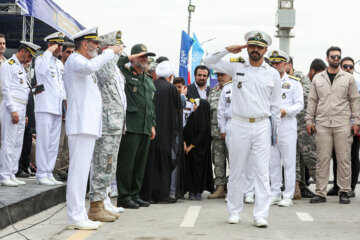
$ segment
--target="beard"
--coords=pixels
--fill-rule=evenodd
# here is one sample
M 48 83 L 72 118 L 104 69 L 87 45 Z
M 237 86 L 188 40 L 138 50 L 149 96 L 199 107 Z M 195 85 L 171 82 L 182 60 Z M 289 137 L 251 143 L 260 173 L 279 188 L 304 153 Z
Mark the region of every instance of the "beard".
M 147 71 L 146 70 L 148 66 L 148 64 L 146 63 L 142 63 L 141 60 L 137 59 L 134 59 L 134 63 L 135 67 L 142 69 L 143 71 Z
M 89 45 L 89 48 L 87 52 L 90 57 L 93 58 L 97 56 L 98 56 L 98 50 L 100 49 L 96 48 L 95 48 Z
M 338 68 L 340 64 L 341 63 L 337 62 L 339 63 L 329 62 L 329 66 L 332 68 Z
M 260 53 L 256 51 L 253 51 L 249 53 L 249 57 L 251 60 L 256 62 L 260 60 L 260 59 L 264 56 L 260 55 Z
M 206 84 L 207 80 L 196 80 L 196 84 L 201 87 L 202 86 L 204 86 Z

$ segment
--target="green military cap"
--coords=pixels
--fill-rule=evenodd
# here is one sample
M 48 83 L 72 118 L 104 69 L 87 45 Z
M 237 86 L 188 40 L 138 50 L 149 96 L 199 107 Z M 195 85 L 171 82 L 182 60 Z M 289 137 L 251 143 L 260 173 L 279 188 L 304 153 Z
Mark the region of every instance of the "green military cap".
M 99 37 L 99 39 L 101 46 L 112 45 L 123 44 L 121 37 L 122 36 L 122 32 L 118 30 L 119 31 L 116 31 L 110 32 Z
M 156 56 L 156 54 L 151 52 L 148 52 L 147 47 L 143 44 L 137 44 L 133 46 L 131 50 L 131 55 L 138 54 L 144 52 L 145 52 L 145 56 Z

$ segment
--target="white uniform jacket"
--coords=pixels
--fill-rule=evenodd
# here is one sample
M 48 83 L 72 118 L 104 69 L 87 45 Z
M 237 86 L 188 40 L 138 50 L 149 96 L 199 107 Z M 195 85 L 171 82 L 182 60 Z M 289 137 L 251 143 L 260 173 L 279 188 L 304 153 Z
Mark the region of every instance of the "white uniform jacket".
M 303 90 L 301 85 L 300 82 L 295 79 L 290 77 L 285 73 L 281 79 L 282 89 L 282 95 L 281 108 L 285 109 L 286 113 L 286 116 L 292 117 L 296 117 L 297 114 L 303 109 L 304 105 L 303 94 Z
M 226 133 L 226 125 L 229 119 L 231 119 L 231 108 L 232 88 L 232 82 L 231 82 L 227 84 L 222 88 L 219 100 L 218 107 L 217 115 L 218 119 L 218 124 L 221 133 Z
M 232 117 L 237 116 L 243 118 L 255 118 L 272 117 L 274 121 L 278 124 L 280 123 L 281 84 L 279 72 L 264 61 L 260 67 L 252 67 L 247 59 L 244 63 L 238 62 L 228 62 L 221 59 L 230 52 L 225 49 L 210 54 L 203 59 L 204 64 L 216 70 L 224 72 L 231 76 L 233 80 L 232 95 Z
M 100 55 L 90 60 L 76 52 L 70 55 L 65 64 L 64 73 L 63 77 L 67 96 L 66 132 L 67 135 L 80 134 L 88 134 L 93 135 L 99 138 L 101 136 L 102 126 L 102 100 L 100 91 L 97 84 L 97 79 L 94 73 L 97 71 L 106 63 L 114 57 L 114 53 L 111 49 L 107 49 Z
M 30 84 L 27 78 L 26 72 L 22 64 L 20 63 L 15 54 L 8 60 L 8 61 L 1 66 L 0 71 L 1 87 L 3 95 L 3 100 L 2 104 L 6 104 L 5 105 L 10 113 L 17 111 L 15 105 L 14 107 L 14 102 L 16 102 L 27 105 L 28 97 L 30 90 Z
M 44 112 L 53 114 L 58 115 L 62 115 L 62 103 L 66 96 L 62 77 L 63 77 L 64 66 L 61 61 L 54 57 L 50 51 L 45 51 L 43 55 L 38 56 L 35 61 L 35 70 L 37 82 L 38 85 L 43 84 L 45 89 L 45 91 L 40 94 L 36 95 L 35 112 Z

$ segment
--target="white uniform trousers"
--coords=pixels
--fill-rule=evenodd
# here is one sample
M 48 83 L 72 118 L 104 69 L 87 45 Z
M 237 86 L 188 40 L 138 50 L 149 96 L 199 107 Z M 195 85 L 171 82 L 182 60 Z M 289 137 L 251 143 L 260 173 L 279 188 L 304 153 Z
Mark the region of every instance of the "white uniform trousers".
M 231 119 L 231 135 L 229 141 L 230 147 L 229 151 L 230 169 L 230 173 L 228 185 L 228 198 L 227 205 L 229 214 L 239 214 L 243 208 L 243 197 L 246 175 L 252 165 L 255 193 L 256 197 L 254 209 L 254 217 L 266 217 L 267 219 L 270 205 L 270 199 L 271 195 L 269 181 L 269 164 L 271 148 L 271 128 L 269 119 L 265 119 L 261 121 L 252 123 L 248 122 L 244 122 L 236 119 Z
M 15 174 L 17 173 L 18 169 L 19 161 L 22 150 L 24 134 L 25 127 L 26 107 L 27 105 L 15 102 L 14 103 L 15 108 L 19 116 L 19 121 L 17 124 L 13 124 L 12 121 L 11 114 L 8 109 L 5 105 L 5 102 L 2 102 L 0 109 L 1 133 L 1 138 L 0 161 L 0 180 L 11 179 L 15 178 Z
M 247 172 L 246 173 L 244 187 L 244 196 L 248 196 L 249 195 L 254 196 L 254 183 L 252 167 L 250 164 Z M 225 139 L 226 145 L 229 152 L 229 141 L 231 134 L 231 119 L 229 119 L 226 124 L 226 135 Z M 251 165 L 251 162 L 250 163 Z
M 53 172 L 58 154 L 60 137 L 62 120 L 62 116 L 49 113 L 41 112 L 35 113 L 36 121 L 36 162 L 37 170 L 36 175 L 37 179 L 46 178 L 52 178 L 53 176 L 52 172 Z
M 74 135 L 68 135 L 69 155 L 70 155 L 68 175 L 66 198 L 68 217 L 68 223 L 72 224 L 88 219 L 85 207 L 85 200 L 86 190 L 89 174 L 91 164 L 92 160 L 95 143 L 97 137 L 93 135 L 83 134 L 78 134 Z
M 282 197 L 292 199 L 294 194 L 296 178 L 296 154 L 297 132 L 297 121 L 295 117 L 286 117 L 282 119 L 278 129 L 277 144 L 271 147 L 270 171 L 271 193 L 272 197 L 281 198 L 282 171 L 281 161 L 284 167 L 284 174 L 285 190 Z

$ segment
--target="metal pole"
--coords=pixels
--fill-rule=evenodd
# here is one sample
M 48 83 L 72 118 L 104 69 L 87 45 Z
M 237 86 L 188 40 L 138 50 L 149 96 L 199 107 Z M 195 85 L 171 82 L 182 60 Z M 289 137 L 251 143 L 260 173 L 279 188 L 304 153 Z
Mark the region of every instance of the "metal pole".
M 188 6 L 189 17 L 188 15 L 188 34 L 190 37 L 190 31 L 191 17 L 191 12 Z M 189 0 L 189 7 L 191 4 L 191 0 Z
M 27 30 L 26 21 L 26 16 L 23 16 L 23 21 L 22 36 L 22 41 L 26 41 L 26 34 Z
M 30 42 L 33 43 L 33 39 L 34 25 L 34 19 L 31 15 L 30 24 Z

